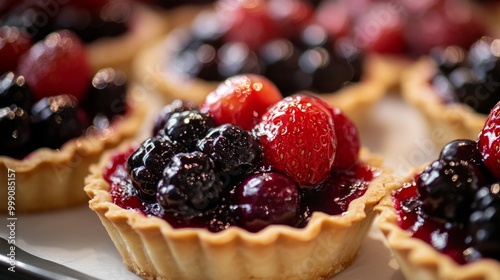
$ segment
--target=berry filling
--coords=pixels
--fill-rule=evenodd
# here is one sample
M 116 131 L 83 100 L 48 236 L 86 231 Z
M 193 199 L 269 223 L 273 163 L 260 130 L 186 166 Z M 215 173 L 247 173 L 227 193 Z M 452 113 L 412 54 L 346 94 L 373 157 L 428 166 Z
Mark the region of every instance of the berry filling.
M 22 159 L 35 150 L 42 147 L 57 149 L 69 140 L 93 131 L 108 128 L 116 117 L 123 115 L 127 112 L 126 98 L 127 86 L 127 78 L 123 72 L 111 68 L 101 69 L 93 77 L 86 58 L 86 52 L 82 43 L 75 34 L 68 30 L 49 34 L 43 41 L 38 42 L 29 48 L 18 62 L 16 72 L 9 71 L 0 76 L 0 122 L 3 128 L 0 134 L 0 155 Z
M 408 231 L 413 237 L 423 240 L 440 252 L 447 255 L 460 264 L 472 262 L 482 258 L 492 258 L 500 261 L 500 189 L 498 171 L 498 164 L 500 157 L 498 151 L 498 135 L 495 131 L 500 123 L 498 112 L 500 108 L 499 102 L 491 112 L 477 141 L 469 140 L 456 140 L 449 143 L 442 149 L 439 159 L 433 162 L 409 182 L 404 184 L 403 188 L 393 193 L 393 203 L 398 216 L 398 223 L 401 228 Z
M 444 103 L 461 102 L 481 114 L 488 114 L 493 107 L 500 99 L 500 88 L 498 85 L 499 81 L 500 65 L 499 53 L 500 47 L 500 40 L 487 37 L 483 37 L 472 45 L 468 50 L 457 46 L 451 46 L 444 48 L 434 48 L 431 55 L 438 67 L 437 73 L 432 78 L 431 83 L 438 93 Z
M 228 78 L 221 86 L 233 85 L 236 81 L 253 81 L 250 89 L 246 91 L 251 102 L 241 101 L 241 88 L 231 86 L 223 94 L 213 93 L 209 94 L 203 106 L 208 113 L 201 113 L 196 105 L 177 100 L 163 108 L 155 121 L 152 136 L 143 142 L 140 146 L 115 155 L 104 171 L 103 177 L 109 183 L 112 202 L 123 208 L 135 210 L 148 216 L 162 217 L 175 228 L 191 227 L 202 228 L 215 232 L 234 226 L 253 232 L 259 231 L 274 223 L 298 228 L 306 226 L 314 212 L 323 212 L 333 216 L 346 212 L 350 203 L 364 194 L 370 182 L 381 173 L 379 169 L 364 164 L 359 158 L 359 137 L 356 129 L 338 108 L 333 108 L 318 98 L 303 94 L 290 96 L 272 103 L 269 94 L 263 94 L 269 90 L 276 96 L 281 96 L 272 83 L 261 76 L 249 75 Z M 335 156 L 337 148 L 345 150 L 336 161 Z M 336 133 L 345 134 L 339 137 L 338 144 Z M 241 110 L 233 109 L 235 103 Z M 238 123 L 248 125 L 246 129 Z M 333 129 L 336 121 L 339 125 Z

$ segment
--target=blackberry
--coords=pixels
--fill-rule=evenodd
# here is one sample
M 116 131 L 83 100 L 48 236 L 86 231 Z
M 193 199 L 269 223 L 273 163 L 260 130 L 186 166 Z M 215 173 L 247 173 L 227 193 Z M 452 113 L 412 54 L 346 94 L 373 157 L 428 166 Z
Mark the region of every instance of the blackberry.
M 12 72 L 7 72 L 0 77 L 0 108 L 14 105 L 29 113 L 34 102 L 34 95 L 30 88 L 26 82 L 23 76 L 16 75 Z
M 44 98 L 35 103 L 32 108 L 33 126 L 33 137 L 38 140 L 38 144 L 43 147 L 47 147 L 56 149 L 69 140 L 80 136 L 83 132 L 85 128 L 85 117 L 83 111 L 79 110 L 77 101 L 75 97 L 70 95 L 59 95 L 57 96 Z
M 477 191 L 472 206 L 472 213 L 470 216 L 469 222 L 470 243 L 477 252 L 479 252 L 482 257 L 493 258 L 500 261 L 500 187 L 499 183 L 495 183 L 488 186 L 483 187 Z
M 165 168 L 170 162 L 171 159 L 175 154 L 186 151 L 183 146 L 175 143 L 166 137 L 153 137 L 144 141 L 138 149 L 128 158 L 127 163 L 128 168 L 133 184 L 140 192 L 140 197 L 147 201 L 153 201 L 156 196 L 157 186 Z
M 22 157 L 23 151 L 25 154 L 31 136 L 30 125 L 30 120 L 27 112 L 20 108 L 16 107 L 5 107 L 0 109 L 0 154 L 15 157 Z
M 445 223 L 447 222 L 464 224 L 467 222 L 470 212 L 470 205 L 474 194 L 480 184 L 477 173 L 479 172 L 473 165 L 460 161 L 445 159 L 435 161 L 425 168 L 425 169 L 418 178 L 417 183 L 419 193 L 422 204 L 422 209 L 424 213 L 434 220 Z
M 111 121 L 114 116 L 125 114 L 126 108 L 127 76 L 121 71 L 110 68 L 106 68 L 98 71 L 93 77 L 91 86 L 88 92 L 83 105 L 91 119 L 98 115 L 98 114 L 104 116 Z
M 191 110 L 197 110 L 198 106 L 193 103 L 177 99 L 165 106 L 163 108 L 160 113 L 156 118 L 154 124 L 153 131 L 153 135 L 159 135 L 160 131 L 162 131 L 168 120 L 173 113 L 186 111 Z
M 209 130 L 215 126 L 213 119 L 210 115 L 194 110 L 190 110 L 188 111 L 180 112 L 172 114 L 165 125 L 162 133 L 167 136 L 173 141 L 185 146 L 190 151 L 194 151 L 198 140 L 204 137 Z
M 240 126 L 232 124 L 224 124 L 224 125 L 211 129 L 204 138 L 199 141 L 197 145 L 198 150 L 209 156 L 213 161 L 217 170 L 229 175 L 229 178 L 234 178 L 238 180 L 247 175 L 257 170 L 261 164 L 262 160 L 262 150 L 257 140 Z
M 216 208 L 221 194 L 223 190 L 223 186 L 216 176 L 214 168 L 214 164 L 208 156 L 200 152 L 196 151 L 189 153 L 180 153 L 174 156 L 169 164 L 165 169 L 162 177 L 158 184 L 157 200 L 163 207 L 166 213 L 180 219 L 190 220 L 194 218 L 210 215 Z

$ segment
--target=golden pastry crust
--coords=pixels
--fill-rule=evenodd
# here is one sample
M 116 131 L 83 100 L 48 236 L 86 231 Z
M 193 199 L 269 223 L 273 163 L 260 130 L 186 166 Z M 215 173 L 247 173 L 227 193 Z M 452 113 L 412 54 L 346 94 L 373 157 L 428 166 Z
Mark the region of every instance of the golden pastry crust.
M 140 129 L 147 109 L 142 105 L 129 102 L 128 113 L 114 121 L 110 127 L 103 131 L 95 131 L 67 142 L 59 149 L 40 148 L 29 155 L 25 159 L 19 160 L 4 156 L 0 156 L 0 182 L 7 182 L 9 173 L 15 175 L 15 213 L 37 212 L 66 208 L 81 205 L 88 201 L 88 197 L 82 189 L 85 176 L 87 176 L 90 164 L 97 162 L 104 151 L 116 147 L 125 139 L 135 137 Z M 0 195 L 0 212 L 8 212 L 7 191 L 2 191 Z
M 456 103 L 446 104 L 442 102 L 437 92 L 430 82 L 430 79 L 435 75 L 437 67 L 433 61 L 429 58 L 423 58 L 418 61 L 404 74 L 402 82 L 402 93 L 405 100 L 417 107 L 424 114 L 428 121 L 433 139 L 438 145 L 443 145 L 454 139 L 469 139 L 476 140 L 478 134 L 484 125 L 487 115 L 478 113 L 468 106 L 461 103 Z
M 96 212 L 124 260 L 125 265 L 132 271 L 145 279 L 325 279 L 339 272 L 350 265 L 354 260 L 360 245 L 370 227 L 375 215 L 372 208 L 387 194 L 385 185 L 393 181 L 385 171 L 371 183 L 365 195 L 351 202 L 347 212 L 341 215 L 332 216 L 322 213 L 314 213 L 307 226 L 301 229 L 280 225 L 272 225 L 257 233 L 251 233 L 235 226 L 218 233 L 212 233 L 206 230 L 193 228 L 173 229 L 165 220 L 155 217 L 147 217 L 136 211 L 123 209 L 112 203 L 108 185 L 102 176 L 103 170 L 110 158 L 109 154 L 104 156 L 99 164 L 91 166 L 91 173 L 86 179 L 85 190 L 91 199 L 89 203 L 91 209 Z M 373 166 L 381 167 L 381 160 L 363 151 L 362 156 L 363 161 Z
M 477 261 L 466 265 L 459 265 L 448 256 L 439 252 L 427 243 L 417 238 L 411 237 L 408 232 L 400 228 L 397 224 L 398 217 L 393 205 L 392 195 L 387 195 L 374 209 L 380 214 L 375 223 L 385 236 L 388 244 L 398 262 L 403 273 L 406 279 L 410 280 L 425 279 L 433 280 L 444 279 L 469 280 L 476 279 L 489 280 L 500 279 L 500 263 L 495 260 L 486 259 Z M 411 175 L 404 179 L 393 182 L 390 187 L 393 191 L 399 189 L 406 182 L 411 182 L 415 175 Z M 414 170 L 412 174 L 418 174 L 423 168 Z

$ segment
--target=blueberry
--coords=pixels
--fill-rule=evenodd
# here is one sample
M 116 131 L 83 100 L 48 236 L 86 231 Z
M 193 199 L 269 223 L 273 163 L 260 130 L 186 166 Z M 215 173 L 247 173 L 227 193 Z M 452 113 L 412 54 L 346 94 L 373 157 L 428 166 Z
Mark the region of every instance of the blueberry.
M 7 72 L 0 77 L 0 108 L 15 105 L 15 107 L 18 107 L 29 113 L 34 102 L 34 95 L 30 88 L 26 82 L 23 76 L 16 75 L 12 72 Z
M 159 132 L 162 131 L 168 120 L 173 113 L 186 111 L 191 110 L 199 110 L 198 106 L 193 103 L 187 101 L 179 100 L 178 99 L 173 101 L 169 104 L 163 107 L 161 111 L 155 119 L 154 124 L 153 131 L 153 135 L 159 135 Z
M 92 84 L 88 92 L 83 105 L 91 119 L 98 115 L 104 116 L 111 121 L 114 116 L 123 115 L 126 111 L 127 78 L 124 72 L 110 68 L 106 68 L 98 71 L 94 76 L 92 80 Z
M 482 257 L 493 258 L 500 261 L 500 186 L 498 182 L 490 185 L 480 188 L 475 195 L 472 205 L 472 213 L 470 216 L 469 230 L 470 236 L 470 243 L 473 247 Z
M 168 120 L 163 129 L 163 134 L 169 137 L 173 141 L 185 146 L 190 151 L 194 151 L 198 140 L 204 137 L 209 130 L 215 126 L 213 119 L 210 115 L 194 110 L 173 113 Z
M 153 201 L 156 196 L 157 186 L 165 168 L 170 162 L 173 156 L 178 153 L 186 151 L 184 147 L 171 141 L 168 137 L 154 137 L 145 140 L 137 150 L 128 158 L 127 163 L 128 168 L 133 184 L 140 192 L 140 197 L 147 201 Z
M 423 213 L 433 220 L 445 223 L 447 222 L 464 224 L 467 222 L 470 212 L 470 206 L 473 195 L 482 182 L 478 178 L 479 171 L 474 166 L 462 161 L 458 161 L 445 159 L 435 161 L 424 169 L 417 181 L 417 185 L 422 205 Z
M 215 173 L 212 159 L 200 152 L 196 151 L 189 153 L 180 153 L 175 155 L 164 171 L 161 179 L 158 184 L 157 200 L 163 207 L 166 213 L 180 219 L 190 220 L 194 218 L 206 216 L 212 214 L 217 205 L 223 189 L 223 185 L 218 179 Z
M 42 147 L 47 147 L 56 149 L 69 140 L 81 136 L 86 126 L 84 122 L 85 118 L 83 112 L 79 109 L 77 100 L 74 96 L 66 95 L 59 95 L 57 96 L 44 98 L 35 103 L 32 108 L 33 124 L 33 136 Z
M 23 154 L 27 152 L 28 145 L 30 140 L 31 133 L 30 128 L 30 120 L 28 114 L 22 108 L 14 107 L 5 107 L 0 109 L 0 154 L 15 157 L 22 157 Z
M 452 141 L 448 143 L 442 148 L 439 158 L 448 160 L 459 161 L 473 165 L 483 174 L 478 174 L 478 176 L 485 178 L 489 177 L 489 173 L 483 161 L 482 156 L 477 146 L 477 142 L 472 140 L 466 139 L 458 139 Z
M 248 177 L 234 189 L 233 208 L 235 215 L 237 225 L 251 232 L 256 232 L 272 224 L 282 224 L 295 226 L 299 220 L 300 204 L 300 197 L 297 183 L 287 176 L 279 173 L 271 172 L 259 173 Z
M 224 125 L 211 129 L 204 138 L 199 141 L 197 145 L 198 150 L 209 156 L 213 160 L 218 171 L 221 171 L 226 174 L 231 178 L 241 179 L 242 177 L 255 171 L 260 167 L 262 160 L 262 150 L 258 142 L 250 133 L 246 131 L 240 126 L 232 124 L 224 124 Z

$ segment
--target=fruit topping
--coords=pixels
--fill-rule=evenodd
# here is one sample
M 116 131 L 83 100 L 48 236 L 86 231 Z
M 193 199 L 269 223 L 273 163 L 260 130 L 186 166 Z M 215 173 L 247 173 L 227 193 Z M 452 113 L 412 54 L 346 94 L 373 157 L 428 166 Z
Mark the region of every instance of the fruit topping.
M 292 226 L 297 225 L 300 208 L 300 201 L 299 188 L 296 182 L 287 176 L 280 173 L 272 172 L 258 173 L 248 177 L 240 184 L 235 188 L 234 193 L 233 205 L 236 217 L 236 221 L 237 225 L 252 232 L 256 232 L 272 224 L 282 224 Z
M 198 141 L 197 145 L 197 149 L 210 157 L 213 161 L 217 169 L 230 176 L 229 180 L 235 178 L 237 180 L 257 170 L 261 165 L 262 157 L 262 153 L 260 145 L 256 139 L 247 131 L 240 126 L 233 124 L 225 124 L 209 130 L 206 136 Z
M 6 26 L 2 26 L 0 29 L 0 56 L 2 63 L 0 66 L 0 73 L 4 73 L 8 71 L 12 71 L 16 69 L 19 59 L 32 45 L 32 41 L 31 38 L 25 30 L 15 27 Z
M 30 88 L 26 82 L 24 77 L 16 75 L 12 72 L 7 72 L 0 77 L 0 107 L 6 107 L 14 105 L 15 106 L 21 108 L 25 111 L 29 112 L 34 102 L 34 96 Z
M 164 219 L 174 228 L 204 228 L 212 232 L 217 232 L 236 225 L 251 232 L 257 232 L 272 224 L 280 224 L 300 228 L 306 226 L 313 213 L 319 211 L 332 215 L 338 215 L 348 210 L 350 202 L 364 194 L 370 182 L 381 173 L 378 169 L 360 162 L 358 156 L 360 145 L 357 130 L 349 119 L 338 109 L 311 95 L 300 94 L 281 99 L 281 94 L 272 83 L 263 76 L 250 75 L 230 77 L 208 96 L 198 112 L 195 105 L 179 100 L 165 106 L 156 117 L 152 137 L 143 142 L 138 148 L 115 156 L 104 172 L 104 177 L 111 185 L 110 191 L 114 203 L 126 209 L 134 209 L 148 216 L 156 216 Z M 337 139 L 336 132 L 341 134 L 339 142 L 344 150 L 335 166 Z
M 190 153 L 179 153 L 172 157 L 170 162 L 163 172 L 161 179 L 158 184 L 158 188 L 157 197 L 160 204 L 165 210 L 169 214 L 180 219 L 190 220 L 190 219 L 206 215 L 209 211 L 217 206 L 217 202 L 224 187 L 221 181 L 217 178 L 212 160 L 206 155 L 200 152 L 195 151 Z
M 241 126 L 247 130 L 251 129 L 260 119 L 264 112 L 272 105 L 282 99 L 281 93 L 272 82 L 262 76 L 252 75 L 242 75 L 229 78 L 222 83 L 212 92 L 207 96 L 200 110 L 211 115 L 217 124 L 233 123 Z
M 274 105 L 262 116 L 262 121 L 255 126 L 255 132 L 263 148 L 264 162 L 273 168 L 288 175 L 303 187 L 309 187 L 314 186 L 324 181 L 329 177 L 335 158 L 337 147 L 337 140 L 331 114 L 322 102 L 313 97 L 302 95 L 296 95 L 285 98 Z
M 37 99 L 56 95 L 67 94 L 71 94 L 81 101 L 85 95 L 91 75 L 91 71 L 87 59 L 85 49 L 79 38 L 69 31 L 62 31 L 50 34 L 44 40 L 33 45 L 19 61 L 18 70 L 19 74 L 24 76 L 26 80 L 32 89 Z
M 92 80 L 92 83 L 85 98 L 84 105 L 83 105 L 88 113 L 90 118 L 94 118 L 96 115 L 101 114 L 110 120 L 117 115 L 123 115 L 126 111 L 127 78 L 124 72 L 110 68 L 106 68 L 98 71 L 94 76 Z
M 491 111 L 485 123 L 483 128 L 479 134 L 478 145 L 480 151 L 484 162 L 486 166 L 493 176 L 498 180 L 500 180 L 500 137 L 497 136 L 500 135 L 500 103 L 497 103 Z
M 169 118 L 164 127 L 159 133 L 169 137 L 172 141 L 185 147 L 190 151 L 194 150 L 198 141 L 205 136 L 208 131 L 215 126 L 213 119 L 209 114 L 205 114 L 195 110 L 188 110 L 190 111 L 177 112 L 173 113 Z
M 29 118 L 28 113 L 21 108 L 17 107 L 5 107 L 0 109 L 0 127 L 2 128 L 2 132 L 0 135 L 0 153 L 15 156 L 19 153 L 18 149 L 23 149 L 29 142 L 31 135 Z
M 160 137 L 147 138 L 141 145 L 129 158 L 127 162 L 128 168 L 133 184 L 140 192 L 140 196 L 144 199 L 150 201 L 155 199 L 156 195 L 158 182 L 161 178 L 164 170 L 171 160 L 173 156 L 179 153 L 187 151 L 185 147 L 172 141 L 167 137 Z

